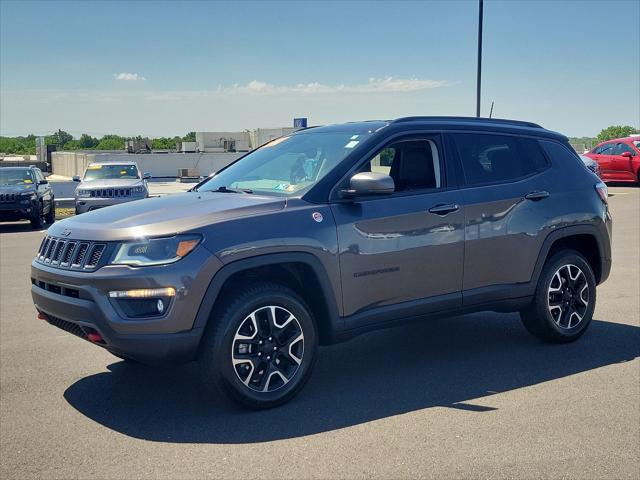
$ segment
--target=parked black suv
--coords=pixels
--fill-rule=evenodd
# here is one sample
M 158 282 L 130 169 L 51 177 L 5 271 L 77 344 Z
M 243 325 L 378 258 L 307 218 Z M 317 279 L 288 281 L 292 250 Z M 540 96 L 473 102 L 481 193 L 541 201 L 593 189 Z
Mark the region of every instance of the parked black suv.
M 318 345 L 341 341 L 365 331 L 407 321 L 481 310 L 520 312 L 525 328 L 538 337 L 551 342 L 568 342 L 579 338 L 589 326 L 595 306 L 596 286 L 608 278 L 611 262 L 611 222 L 605 185 L 583 165 L 565 137 L 528 122 L 444 117 L 414 117 L 311 128 L 274 140 L 228 166 L 192 192 L 139 201 L 64 220 L 50 228 L 32 264 L 32 296 L 41 319 L 102 346 L 121 358 L 149 363 L 199 360 L 204 384 L 219 387 L 247 407 L 262 408 L 284 403 L 303 387 L 315 361 Z
M 55 220 L 55 202 L 53 192 L 51 187 L 40 170 L 35 167 L 0 167 L 0 221 L 30 220 L 32 227 L 36 229 L 42 228 L 44 222 L 52 224 Z

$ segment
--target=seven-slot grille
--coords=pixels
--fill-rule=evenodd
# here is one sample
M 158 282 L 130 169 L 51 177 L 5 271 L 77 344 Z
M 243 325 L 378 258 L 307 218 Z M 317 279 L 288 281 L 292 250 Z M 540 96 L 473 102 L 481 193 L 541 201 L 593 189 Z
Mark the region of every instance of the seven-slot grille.
M 16 202 L 17 198 L 17 195 L 12 193 L 13 194 L 4 194 L 0 193 L 0 203 L 12 203 Z
M 92 242 L 75 240 L 46 236 L 43 240 L 36 256 L 36 260 L 40 262 L 54 267 L 78 270 L 92 270 L 98 267 L 107 246 L 105 243 Z
M 131 188 L 106 188 L 104 189 L 94 189 L 90 190 L 90 197 L 106 198 L 123 197 L 127 197 L 131 196 Z

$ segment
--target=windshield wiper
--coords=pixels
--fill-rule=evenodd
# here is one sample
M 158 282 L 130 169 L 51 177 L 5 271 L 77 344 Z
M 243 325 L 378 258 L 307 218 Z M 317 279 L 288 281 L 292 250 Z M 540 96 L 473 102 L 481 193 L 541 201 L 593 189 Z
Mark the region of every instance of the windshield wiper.
M 254 192 L 250 189 L 230 189 L 225 186 L 221 186 L 217 189 L 212 191 L 215 191 L 213 192 L 228 193 L 242 193 L 251 194 Z

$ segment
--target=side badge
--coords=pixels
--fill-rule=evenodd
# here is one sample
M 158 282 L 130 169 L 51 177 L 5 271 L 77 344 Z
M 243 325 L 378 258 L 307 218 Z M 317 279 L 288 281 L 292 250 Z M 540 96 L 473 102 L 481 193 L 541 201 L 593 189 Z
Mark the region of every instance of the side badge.
M 318 223 L 322 222 L 323 220 L 323 215 L 319 212 L 313 212 L 312 215 L 313 220 Z

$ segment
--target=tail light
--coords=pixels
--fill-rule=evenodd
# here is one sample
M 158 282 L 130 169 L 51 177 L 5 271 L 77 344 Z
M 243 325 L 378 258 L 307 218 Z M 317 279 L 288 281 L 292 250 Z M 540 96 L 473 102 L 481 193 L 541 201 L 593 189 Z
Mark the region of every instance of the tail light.
M 608 204 L 608 189 L 605 183 L 603 182 L 598 182 L 594 187 L 599 196 L 601 200 L 604 204 Z

